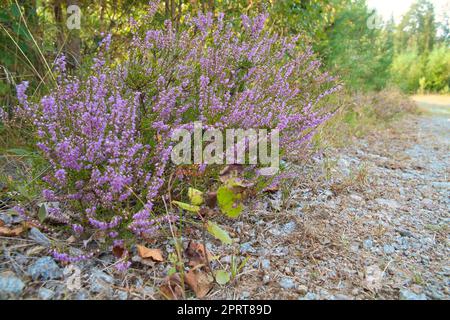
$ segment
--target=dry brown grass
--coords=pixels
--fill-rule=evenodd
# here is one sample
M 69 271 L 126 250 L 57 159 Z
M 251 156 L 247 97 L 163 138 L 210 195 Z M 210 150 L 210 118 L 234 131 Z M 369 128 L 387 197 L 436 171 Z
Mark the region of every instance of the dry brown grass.
M 394 89 L 386 89 L 380 92 L 362 93 L 343 93 L 335 97 L 333 103 L 340 107 L 334 117 L 320 128 L 316 137 L 319 147 L 323 148 L 332 147 L 342 147 L 350 144 L 354 138 L 361 138 L 377 129 L 383 129 L 393 120 L 404 114 L 413 113 L 418 113 L 418 108 L 415 102 L 407 96 L 399 91 Z

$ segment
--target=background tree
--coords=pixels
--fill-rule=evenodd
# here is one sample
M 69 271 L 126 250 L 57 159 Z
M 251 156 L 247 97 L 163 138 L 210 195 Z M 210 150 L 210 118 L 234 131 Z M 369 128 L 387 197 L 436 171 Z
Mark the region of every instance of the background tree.
M 400 53 L 409 50 L 416 50 L 419 55 L 431 52 L 435 43 L 436 29 L 434 10 L 433 4 L 427 0 L 417 0 L 403 17 L 398 27 L 397 36 L 397 52 Z

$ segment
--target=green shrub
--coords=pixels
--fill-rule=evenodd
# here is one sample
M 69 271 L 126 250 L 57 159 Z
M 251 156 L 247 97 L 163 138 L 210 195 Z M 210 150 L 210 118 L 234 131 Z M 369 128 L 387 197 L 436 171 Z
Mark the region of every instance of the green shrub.
M 400 54 L 394 58 L 393 63 L 391 67 L 391 79 L 393 84 L 398 86 L 402 91 L 410 93 L 416 92 L 419 88 L 420 80 L 423 76 L 423 67 L 422 58 L 415 52 L 411 51 Z
M 434 49 L 430 54 L 427 60 L 425 76 L 425 89 L 429 91 L 436 92 L 441 92 L 445 91 L 445 88 L 450 86 L 450 49 L 443 46 L 441 46 Z

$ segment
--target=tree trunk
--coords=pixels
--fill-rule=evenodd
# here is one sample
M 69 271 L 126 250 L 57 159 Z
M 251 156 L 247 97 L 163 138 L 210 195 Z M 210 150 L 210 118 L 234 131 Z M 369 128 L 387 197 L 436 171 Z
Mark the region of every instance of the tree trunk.
M 61 4 L 61 0 L 54 0 L 53 3 L 53 10 L 55 22 L 57 27 L 56 52 L 60 52 L 60 51 L 64 45 L 64 30 L 63 17 L 63 13 Z
M 80 30 L 76 29 L 71 29 L 73 30 L 69 30 L 67 42 L 65 47 L 65 51 L 67 59 L 68 65 L 72 68 L 77 68 L 81 63 L 81 47 Z M 75 5 L 79 6 L 79 0 L 67 0 L 67 7 L 71 5 Z

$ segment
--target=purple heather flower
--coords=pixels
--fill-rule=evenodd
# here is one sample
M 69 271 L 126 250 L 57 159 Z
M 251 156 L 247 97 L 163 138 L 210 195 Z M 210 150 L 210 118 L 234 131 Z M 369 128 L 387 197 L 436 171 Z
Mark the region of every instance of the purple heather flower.
M 112 231 L 108 233 L 109 237 L 112 238 L 116 238 L 119 234 L 119 233 L 115 231 Z
M 58 261 L 70 263 L 76 263 L 82 261 L 84 261 L 90 259 L 93 255 L 93 253 L 83 254 L 74 256 L 70 256 L 69 254 L 60 252 L 55 249 L 51 249 L 50 252 L 54 259 Z
M 57 57 L 54 62 L 54 67 L 57 71 L 62 73 L 66 71 L 66 60 L 65 55 L 61 55 Z
M 64 185 L 66 182 L 67 175 L 65 170 L 64 169 L 60 169 L 55 172 L 55 177 L 58 181 L 60 184 Z
M 110 63 L 108 57 L 112 40 L 109 34 L 101 42 L 90 76 L 70 78 L 64 71 L 65 59 L 62 55 L 55 60 L 55 68 L 60 71 L 58 85 L 38 102 L 29 102 L 26 92 L 29 83 L 24 82 L 16 86 L 20 115 L 26 115 L 36 130 L 37 146 L 51 168 L 43 180 L 47 187 L 42 193 L 46 201 L 56 201 L 72 207 L 75 217 L 68 219 L 55 208 L 51 215 L 70 226 L 77 233 L 94 229 L 101 230 L 111 239 L 116 239 L 121 228 L 127 228 L 139 236 L 150 236 L 179 217 L 162 214 L 154 203 L 162 194 L 166 179 L 173 171 L 170 161 L 172 147 L 171 134 L 177 129 L 193 130 L 193 121 L 202 121 L 204 129 L 248 128 L 261 129 L 281 128 L 280 149 L 287 154 L 304 154 L 317 128 L 334 114 L 334 107 L 322 102 L 330 95 L 341 89 L 332 76 L 323 72 L 311 49 L 299 50 L 299 37 L 290 38 L 269 33 L 264 28 L 267 14 L 252 18 L 242 15 L 242 37 L 223 21 L 225 16 L 199 13 L 196 17 L 186 17 L 186 27 L 177 31 L 168 20 L 163 28 L 146 30 L 142 33 L 135 28 L 127 61 Z M 138 69 L 148 80 L 149 86 L 135 90 L 128 79 Z M 153 0 L 148 15 L 152 18 L 159 4 Z M 130 266 L 128 261 L 123 261 L 119 268 L 124 269 Z M 175 53 L 178 57 L 169 63 L 168 57 Z M 144 201 L 143 207 L 135 204 Z
M 119 262 L 114 265 L 117 271 L 122 273 L 127 271 L 131 265 L 131 262 L 126 260 L 124 261 Z
M 42 196 L 48 201 L 55 201 L 56 197 L 54 192 L 53 190 L 45 189 L 42 192 Z
M 73 231 L 78 234 L 80 234 L 84 232 L 84 228 L 81 225 L 77 224 L 73 224 L 72 227 Z

